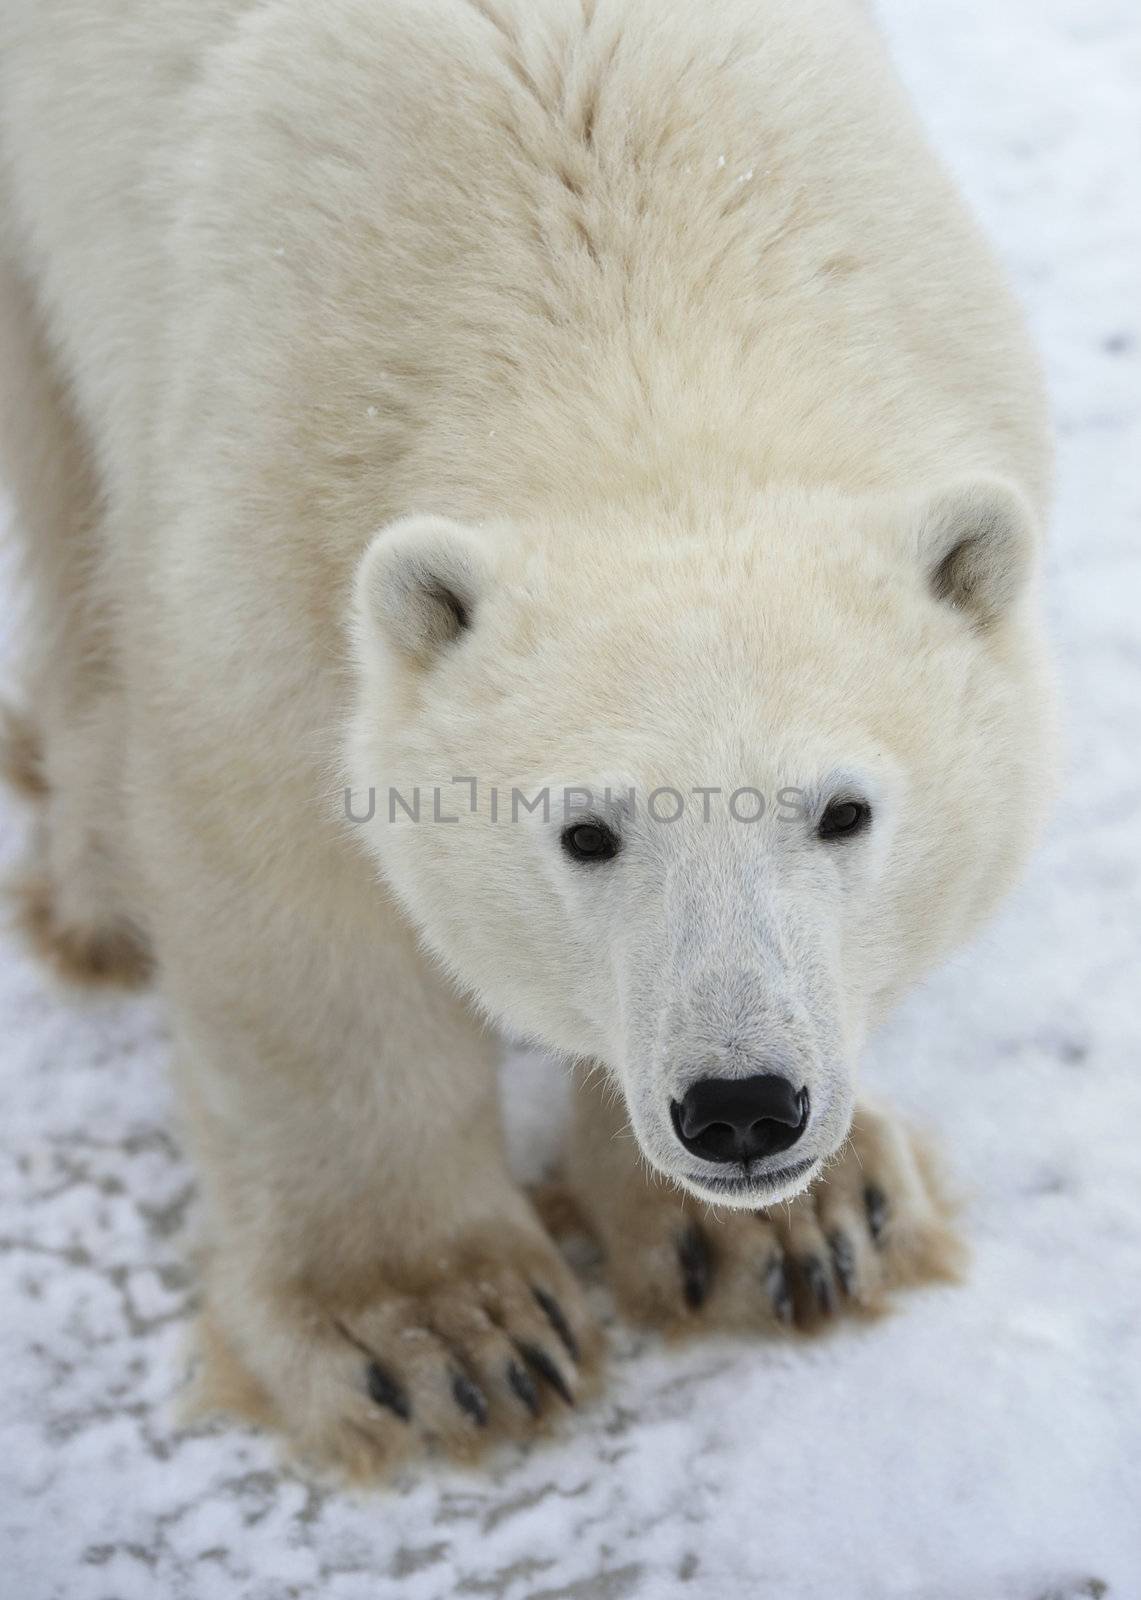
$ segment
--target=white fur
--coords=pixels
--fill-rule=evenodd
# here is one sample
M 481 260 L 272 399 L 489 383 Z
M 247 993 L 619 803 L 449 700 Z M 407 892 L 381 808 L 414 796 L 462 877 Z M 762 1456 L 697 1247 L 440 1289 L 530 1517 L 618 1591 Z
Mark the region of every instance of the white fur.
M 570 1054 L 600 1059 L 621 1086 L 643 1155 L 663 1173 L 703 1191 L 668 1124 L 669 1104 L 696 1075 L 775 1065 L 809 1087 L 815 1112 L 802 1149 L 823 1161 L 846 1136 L 861 1042 L 894 1000 L 992 907 L 1030 843 L 1049 768 L 1033 567 L 1048 499 L 1048 452 L 1039 375 L 1008 292 L 901 95 L 862 7 L 847 0 L 322 0 L 0 0 L 0 178 L 10 306 L 30 293 L 60 394 L 49 425 L 78 440 L 99 481 L 61 512 L 28 487 L 24 517 L 95 623 L 72 648 L 97 659 L 100 811 L 92 861 L 154 942 L 177 1024 L 183 1084 L 217 1212 L 215 1297 L 227 1334 L 301 1436 L 314 1439 L 333 1400 L 299 1360 L 280 1285 L 334 1302 L 377 1272 L 409 1270 L 475 1228 L 538 1230 L 503 1166 L 481 1010 Z M 561 815 L 492 823 L 489 793 L 543 788 L 804 790 L 806 814 L 745 824 L 692 806 L 676 825 L 626 818 L 620 857 L 585 869 L 560 852 Z M 819 808 L 844 787 L 873 800 L 871 833 L 831 847 L 812 834 Z M 459 822 L 387 822 L 387 789 L 419 787 Z M 355 828 L 340 813 L 345 772 L 354 790 L 377 789 L 377 816 Z M 36 703 L 49 748 L 71 737 L 72 714 Z M 65 554 L 77 520 L 96 530 L 83 571 Z M 478 810 L 465 813 L 459 776 L 478 779 Z M 461 587 L 465 628 L 444 598 Z M 419 943 L 460 983 L 458 999 Z
M 601 1058 L 618 1076 L 643 1153 L 679 1182 L 702 1168 L 677 1147 L 667 1109 L 699 1077 L 778 1070 L 809 1089 L 816 1114 L 797 1156 L 827 1158 L 845 1138 L 853 1102 L 856 1056 L 869 1025 L 989 908 L 1025 848 L 1041 798 L 1037 726 L 1026 692 L 1037 668 L 1028 608 L 1021 594 L 998 620 L 935 596 L 927 582 L 951 544 L 968 541 L 1012 504 L 1009 490 L 937 494 L 929 505 L 797 490 L 742 489 L 730 512 L 710 496 L 690 520 L 606 506 L 607 537 L 623 554 L 591 559 L 592 530 L 566 522 L 543 540 L 541 563 L 522 528 L 497 538 L 502 566 L 478 602 L 470 632 L 439 650 L 422 677 L 411 717 L 383 626 L 361 619 L 363 675 L 351 762 L 353 790 L 378 794 L 368 836 L 404 904 L 450 969 L 497 1017 L 570 1053 Z M 566 860 L 558 835 L 582 811 L 577 791 L 634 799 L 634 815 L 616 820 L 625 845 L 616 861 L 587 867 Z M 872 800 L 875 821 L 867 837 L 828 845 L 814 838 L 814 824 L 830 797 L 852 792 Z M 655 821 L 649 806 L 659 788 L 686 802 L 678 821 Z M 513 792 L 533 797 L 550 793 L 550 821 L 509 805 Z M 421 791 L 420 822 L 391 799 Z M 385 559 L 388 534 L 380 534 L 365 564 Z M 660 795 L 656 815 L 670 818 L 679 799 Z M 478 777 L 474 813 L 469 789 L 448 779 Z M 997 592 L 1008 583 L 999 550 Z

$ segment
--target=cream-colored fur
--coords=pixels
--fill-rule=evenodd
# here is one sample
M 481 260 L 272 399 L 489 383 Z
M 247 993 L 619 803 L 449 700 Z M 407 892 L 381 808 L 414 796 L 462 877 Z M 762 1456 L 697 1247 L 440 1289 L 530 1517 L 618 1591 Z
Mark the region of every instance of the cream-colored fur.
M 211 1208 L 210 1343 L 303 1449 L 367 1471 L 427 1436 L 455 1447 L 527 1427 L 589 1372 L 595 1341 L 580 1294 L 503 1162 L 487 1015 L 602 1065 L 638 1143 L 584 1113 L 575 1164 L 596 1213 L 605 1196 L 713 1193 L 671 1136 L 667 1107 L 694 1073 L 776 1060 L 811 1088 L 810 1172 L 731 1197 L 755 1208 L 825 1172 L 806 1207 L 824 1217 L 832 1196 L 858 1241 L 830 1242 L 842 1286 L 873 1245 L 845 1149 L 861 1042 L 892 1001 L 983 915 L 1009 881 L 1031 838 L 1048 767 L 1032 569 L 1049 490 L 1040 380 L 1007 292 L 898 90 L 862 6 L 843 0 L 419 0 L 0 0 L 0 170 L 5 471 L 29 537 L 39 606 L 22 769 L 46 792 L 35 880 L 39 932 L 79 966 L 157 957 L 178 1034 L 179 1078 Z M 747 824 L 690 809 L 677 826 L 624 817 L 621 856 L 585 869 L 560 851 L 561 813 L 491 822 L 491 793 L 578 787 L 803 790 L 805 814 Z M 900 1140 L 867 1202 L 881 1245 L 934 1268 L 947 1263 L 941 1210 Z M 874 805 L 868 837 L 826 846 L 812 832 L 821 807 L 847 785 Z M 388 791 L 419 788 L 460 822 L 388 821 Z M 371 823 L 345 820 L 344 784 L 378 795 Z M 670 1198 L 653 1226 L 674 1237 Z

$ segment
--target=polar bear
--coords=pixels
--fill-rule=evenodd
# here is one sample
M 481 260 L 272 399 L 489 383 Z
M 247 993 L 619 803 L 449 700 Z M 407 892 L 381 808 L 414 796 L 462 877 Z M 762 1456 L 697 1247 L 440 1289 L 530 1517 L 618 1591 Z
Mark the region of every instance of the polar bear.
M 159 977 L 174 1020 L 178 1081 L 209 1212 L 206 1344 L 221 1391 L 277 1424 L 309 1456 L 371 1474 L 427 1441 L 457 1454 L 536 1427 L 589 1385 L 600 1345 L 581 1291 L 503 1157 L 491 1020 L 567 1056 L 579 1083 L 568 1173 L 628 1310 L 669 1327 L 805 1328 L 953 1267 L 957 1245 L 929 1161 L 893 1115 L 855 1098 L 863 1041 L 900 995 L 985 917 L 1032 842 L 1050 772 L 1049 701 L 1036 590 L 1050 466 L 1041 382 L 1017 309 L 895 81 L 863 6 L 847 0 L 271 0 L 0 0 L 3 475 L 15 494 L 35 596 L 24 718 L 8 750 L 40 813 L 24 913 L 45 952 L 73 974 Z

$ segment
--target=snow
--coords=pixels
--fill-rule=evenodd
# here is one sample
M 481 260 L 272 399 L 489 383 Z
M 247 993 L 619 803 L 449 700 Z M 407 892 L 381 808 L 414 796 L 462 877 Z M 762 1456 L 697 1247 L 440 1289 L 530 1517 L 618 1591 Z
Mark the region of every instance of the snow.
M 803 1346 L 716 1340 L 676 1350 L 616 1326 L 608 1392 L 551 1442 L 476 1474 L 418 1467 L 385 1496 L 349 1496 L 280 1469 L 271 1442 L 241 1429 L 179 1430 L 175 1416 L 185 1321 L 194 1294 L 185 1234 L 193 1221 L 192 1181 L 174 1138 L 162 1013 L 152 1000 L 65 1002 L 12 940 L 0 944 L 0 1595 L 11 1600 L 441 1600 L 461 1594 L 515 1600 L 716 1600 L 729 1591 L 784 1600 L 1137 1600 L 1141 1595 L 1141 1018 L 1141 773 L 1138 762 L 1141 653 L 1136 626 L 1141 574 L 1141 12 L 1132 0 L 892 0 L 879 8 L 925 119 L 1012 271 L 1046 355 L 1060 438 L 1059 505 L 1051 563 L 1051 603 L 1068 714 L 1069 781 L 1047 844 L 999 923 L 909 1002 L 872 1048 L 866 1079 L 938 1131 L 966 1191 L 975 1264 L 967 1287 L 914 1295 L 888 1322 Z M 550 1064 L 514 1057 L 512 1077 L 528 1086 L 523 1125 L 550 1141 L 561 1096 Z M 18 850 L 19 815 L 3 801 L 3 854 Z

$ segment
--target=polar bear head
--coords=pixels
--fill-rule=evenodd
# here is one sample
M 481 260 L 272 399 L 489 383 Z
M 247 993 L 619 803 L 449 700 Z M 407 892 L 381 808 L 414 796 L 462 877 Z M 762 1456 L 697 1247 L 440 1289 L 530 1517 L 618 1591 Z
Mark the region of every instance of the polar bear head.
M 987 477 L 915 497 L 855 498 L 797 490 L 694 495 L 687 505 L 602 510 L 590 524 L 543 518 L 465 526 L 434 515 L 409 517 L 381 530 L 362 558 L 356 583 L 355 636 L 359 691 L 349 739 L 351 813 L 407 912 L 445 967 L 492 1018 L 559 1051 L 602 1062 L 620 1087 L 643 1155 L 662 1174 L 708 1200 L 756 1207 L 804 1187 L 847 1137 L 862 1040 L 895 999 L 985 913 L 1010 881 L 1034 832 L 1043 790 L 1044 696 L 1029 588 L 1036 542 L 1033 513 L 1013 486 Z

